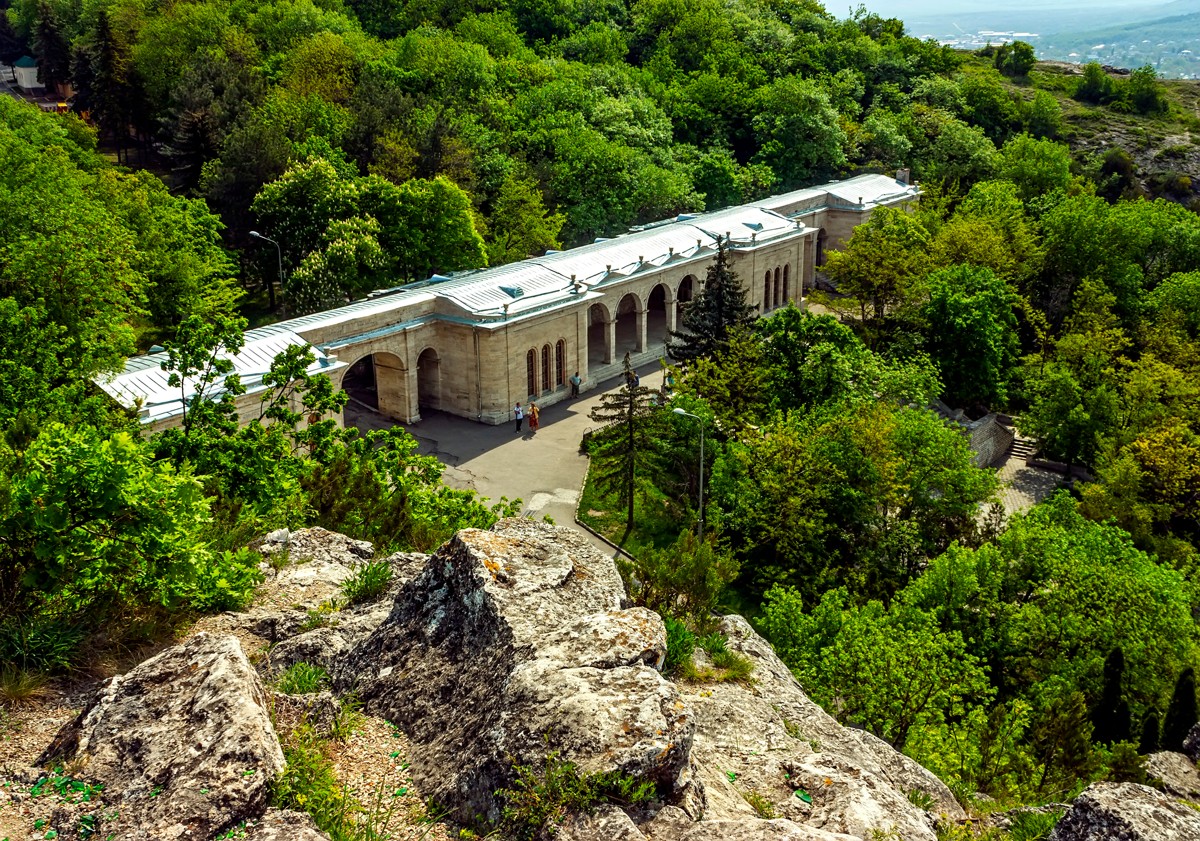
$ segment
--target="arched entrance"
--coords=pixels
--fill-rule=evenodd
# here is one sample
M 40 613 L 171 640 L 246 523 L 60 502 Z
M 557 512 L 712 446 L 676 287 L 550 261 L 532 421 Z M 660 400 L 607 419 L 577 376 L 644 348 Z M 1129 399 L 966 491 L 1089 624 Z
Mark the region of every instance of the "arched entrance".
M 610 320 L 607 309 L 602 303 L 595 303 L 589 308 L 588 325 L 588 369 L 599 366 L 609 364 L 613 361 L 613 350 L 610 344 L 610 332 L 609 328 Z
M 815 266 L 819 268 L 825 264 L 825 251 L 827 238 L 827 234 L 824 228 L 820 228 L 816 238 L 816 243 Z
M 420 409 L 431 409 L 436 410 L 441 408 L 440 377 L 440 360 L 436 351 L 432 348 L 425 348 L 418 357 L 417 366 L 417 387 L 418 405 Z
M 371 408 L 388 417 L 406 423 L 409 417 L 408 373 L 401 358 L 390 353 L 380 352 L 362 357 L 348 368 L 342 378 L 341 387 L 354 400 Z
M 635 353 L 643 350 L 643 322 L 644 315 L 639 298 L 632 293 L 627 293 L 620 301 L 617 307 L 614 358 L 622 358 L 625 353 Z
M 647 303 L 647 338 L 650 345 L 667 342 L 669 338 L 669 331 L 673 329 L 674 313 L 669 310 L 673 309 L 674 303 L 671 299 L 670 290 L 664 284 L 658 284 L 650 293 Z
M 676 299 L 681 306 L 693 300 L 696 291 L 697 283 L 695 276 L 689 274 L 681 280 L 677 292 Z

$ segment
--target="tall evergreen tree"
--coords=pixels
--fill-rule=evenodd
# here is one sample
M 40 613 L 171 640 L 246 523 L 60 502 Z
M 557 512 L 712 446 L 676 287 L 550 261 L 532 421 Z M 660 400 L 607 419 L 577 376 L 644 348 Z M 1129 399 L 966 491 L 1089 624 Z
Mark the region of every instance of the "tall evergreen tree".
M 1092 710 L 1093 738 L 1098 743 L 1108 745 L 1129 740 L 1131 735 L 1131 714 L 1129 706 L 1122 698 L 1122 686 L 1125 661 L 1122 649 L 1118 647 L 1111 651 L 1105 662 L 1103 686 L 1100 700 Z
M 672 331 L 668 349 L 669 356 L 676 361 L 689 361 L 699 358 L 709 358 L 728 347 L 731 335 L 739 327 L 752 325 L 755 320 L 755 307 L 746 303 L 746 291 L 739 281 L 738 276 L 729 266 L 728 241 L 717 236 L 717 253 L 707 271 L 704 288 L 682 312 L 682 331 Z
M 110 133 L 117 148 L 118 160 L 127 141 L 133 108 L 133 95 L 130 83 L 130 63 L 129 47 L 113 29 L 107 11 L 99 14 L 92 52 L 92 105 L 97 122 Z
M 1151 707 L 1143 720 L 1138 748 L 1139 754 L 1146 755 L 1158 751 L 1161 745 L 1160 724 L 1160 718 L 1157 710 Z
M 71 58 L 69 43 L 62 33 L 55 12 L 47 0 L 43 0 L 38 6 L 33 43 L 34 51 L 38 59 L 41 78 L 46 87 L 52 89 L 56 84 L 70 82 Z
M 1161 747 L 1165 750 L 1181 752 L 1184 740 L 1192 727 L 1200 718 L 1197 708 L 1195 673 L 1192 667 L 1187 667 L 1181 673 L 1178 679 L 1169 705 L 1164 723 Z
M 634 502 L 640 479 L 645 479 L 657 464 L 658 440 L 652 429 L 655 411 L 651 404 L 653 390 L 639 384 L 631 364 L 628 353 L 624 359 L 625 384 L 623 388 L 603 395 L 600 404 L 590 412 L 591 419 L 606 424 L 595 436 L 590 477 L 600 491 L 615 496 L 619 502 L 627 506 L 626 535 L 632 531 L 634 520 Z
M 1065 792 L 1073 787 L 1078 779 L 1089 776 L 1096 768 L 1096 758 L 1092 748 L 1092 729 L 1084 696 L 1081 692 L 1067 690 L 1051 702 L 1034 728 L 1033 741 L 1036 752 L 1043 762 L 1036 789 L 1041 795 L 1054 796 Z

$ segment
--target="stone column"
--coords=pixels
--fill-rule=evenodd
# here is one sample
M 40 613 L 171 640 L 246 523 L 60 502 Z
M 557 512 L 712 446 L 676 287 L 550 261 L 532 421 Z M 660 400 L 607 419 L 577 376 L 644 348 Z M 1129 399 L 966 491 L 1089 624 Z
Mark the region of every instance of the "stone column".
M 674 299 L 666 303 L 665 307 L 666 323 L 666 327 L 668 334 L 668 342 L 670 337 L 670 333 L 677 331 L 678 305 L 678 300 Z
M 605 350 L 603 360 L 604 364 L 612 364 L 615 360 L 617 319 L 615 317 L 605 322 Z
M 635 349 L 637 353 L 644 353 L 648 348 L 648 308 L 635 311 L 636 320 L 635 325 L 637 339 Z
M 400 364 L 386 354 L 374 354 L 373 361 L 375 372 L 377 395 L 377 404 L 379 412 L 388 417 L 401 422 L 409 422 L 411 416 L 409 402 L 409 372 Z

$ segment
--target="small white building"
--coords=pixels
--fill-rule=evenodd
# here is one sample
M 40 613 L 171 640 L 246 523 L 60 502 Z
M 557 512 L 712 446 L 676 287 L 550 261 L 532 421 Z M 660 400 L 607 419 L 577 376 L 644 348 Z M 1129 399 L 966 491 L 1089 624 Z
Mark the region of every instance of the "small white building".
M 37 63 L 32 57 L 23 56 L 14 63 L 13 68 L 16 86 L 28 92 L 45 88 L 39 78 L 39 72 Z

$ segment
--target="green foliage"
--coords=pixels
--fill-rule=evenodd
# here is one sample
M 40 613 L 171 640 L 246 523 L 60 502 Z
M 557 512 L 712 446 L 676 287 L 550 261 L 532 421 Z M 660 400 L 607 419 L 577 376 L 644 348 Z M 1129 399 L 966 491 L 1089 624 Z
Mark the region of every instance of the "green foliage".
M 544 832 L 553 835 L 569 814 L 590 811 L 600 803 L 612 803 L 622 806 L 633 806 L 650 801 L 655 795 L 654 783 L 616 771 L 587 775 L 581 774 L 573 763 L 561 760 L 557 752 L 550 752 L 540 766 L 514 765 L 515 780 L 511 789 L 502 789 L 496 793 L 504 801 L 500 829 L 509 837 L 522 841 L 533 841 Z
M 275 779 L 272 800 L 277 808 L 292 809 L 308 813 L 318 828 L 338 841 L 348 841 L 353 838 L 354 819 L 360 807 L 334 775 L 332 764 L 326 755 L 323 742 L 308 724 L 304 724 L 294 730 L 282 746 L 286 763 L 283 772 Z
M 369 562 L 359 565 L 347 579 L 341 583 L 341 592 L 348 605 L 358 604 L 376 599 L 386 592 L 393 576 L 393 569 L 386 560 Z
M 681 674 L 690 662 L 697 643 L 697 638 L 684 622 L 667 614 L 663 619 L 667 634 L 667 642 L 666 655 L 663 665 L 663 673 L 670 675 Z
M 195 569 L 192 589 L 188 596 L 188 602 L 193 608 L 202 612 L 216 612 L 242 610 L 251 602 L 257 586 L 264 579 L 259 567 L 261 556 L 245 547 L 236 551 L 225 551 L 213 554 L 211 561 Z
M 998 71 L 1007 76 L 1018 77 L 1025 77 L 1036 63 L 1036 57 L 1032 46 L 1026 42 L 1017 40 L 997 47 L 994 54 L 994 65 Z
M 697 295 L 683 310 L 681 320 L 682 329 L 672 333 L 667 352 L 674 361 L 689 361 L 711 357 L 728 347 L 740 328 L 750 327 L 754 319 L 753 307 L 746 303 L 746 290 L 729 264 L 728 245 L 718 234 L 717 253 L 707 271 L 705 283 Z
M 297 662 L 280 675 L 275 684 L 275 688 L 282 693 L 295 695 L 316 693 L 327 687 L 330 682 L 330 677 L 326 670 L 318 666 L 313 666 L 305 662 Z
M 713 536 L 703 540 L 690 531 L 683 531 L 673 545 L 663 549 L 642 551 L 636 561 L 621 561 L 619 566 L 632 599 L 636 605 L 647 607 L 661 614 L 702 626 L 707 622 L 723 591 L 738 574 L 738 564 L 728 551 L 718 547 Z
M 1190 730 L 1200 718 L 1197 709 L 1196 685 L 1194 667 L 1188 666 L 1181 671 L 1173 689 L 1164 722 L 1162 737 L 1162 749 L 1180 751 L 1184 741 Z

